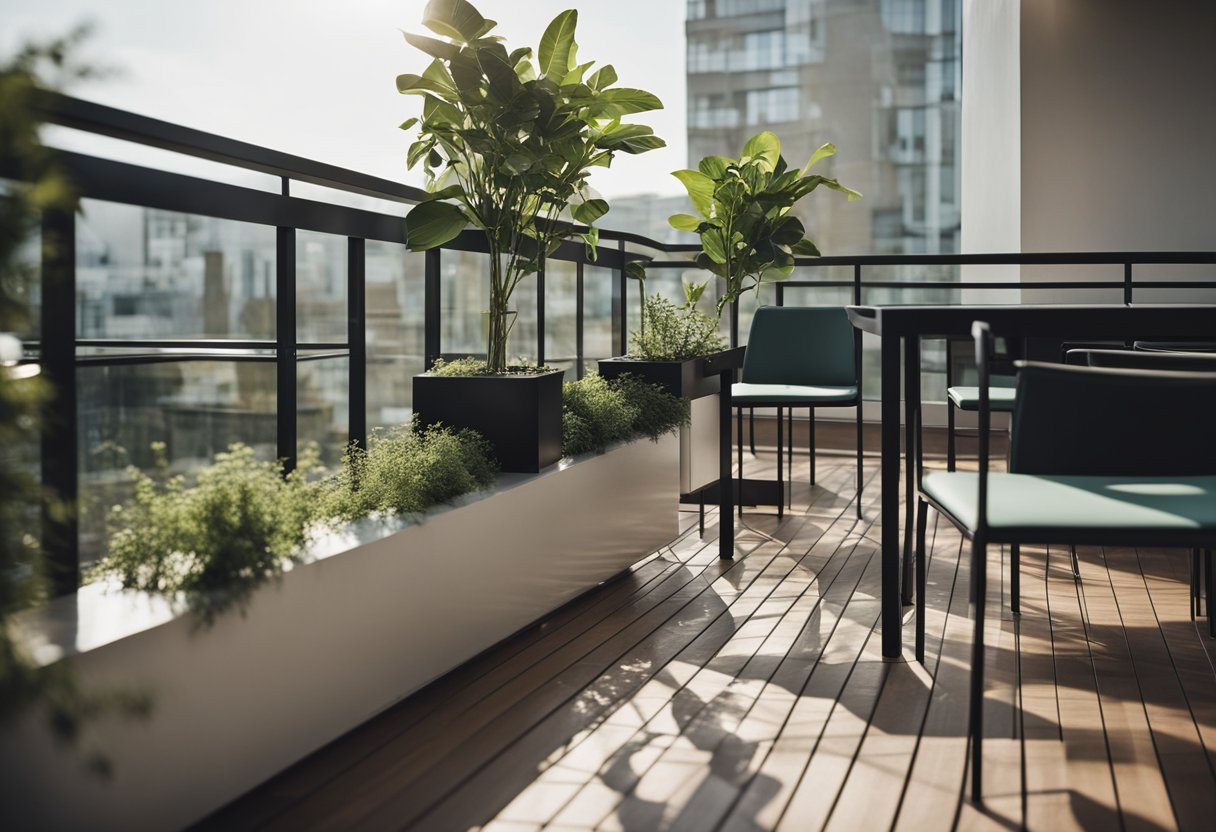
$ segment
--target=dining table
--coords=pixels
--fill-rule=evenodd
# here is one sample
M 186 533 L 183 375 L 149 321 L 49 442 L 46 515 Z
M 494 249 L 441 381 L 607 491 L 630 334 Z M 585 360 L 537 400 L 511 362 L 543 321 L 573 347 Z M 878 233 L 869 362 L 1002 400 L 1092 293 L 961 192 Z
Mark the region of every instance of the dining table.
M 901 577 L 900 470 L 904 475 L 903 557 L 905 565 L 910 564 L 914 471 L 921 413 L 920 372 L 921 342 L 925 340 L 970 337 L 972 321 L 987 321 L 994 335 L 1008 339 L 1055 338 L 1072 341 L 1209 338 L 1216 337 L 1216 305 L 1144 304 L 1018 304 L 990 305 L 916 305 L 846 306 L 849 320 L 858 330 L 878 337 L 880 344 L 880 417 L 881 421 L 879 537 L 881 550 L 881 608 L 880 625 L 883 660 L 903 660 L 902 631 L 903 608 L 911 589 L 906 567 Z M 904 433 L 904 455 L 901 460 L 901 426 Z M 901 425 L 901 386 L 903 410 Z

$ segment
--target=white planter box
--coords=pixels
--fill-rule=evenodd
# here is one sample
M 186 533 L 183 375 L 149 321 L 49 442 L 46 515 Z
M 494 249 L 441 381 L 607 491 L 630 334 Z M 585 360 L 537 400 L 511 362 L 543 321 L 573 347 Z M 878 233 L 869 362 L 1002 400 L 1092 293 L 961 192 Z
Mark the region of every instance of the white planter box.
M 206 630 L 159 599 L 91 585 L 25 621 L 41 659 L 69 661 L 85 690 L 118 687 L 146 689 L 155 696 L 155 713 L 146 721 L 101 720 L 88 733 L 116 765 L 113 780 L 101 781 L 82 772 L 78 755 L 55 748 L 41 723 L 29 718 L 0 732 L 0 817 L 23 820 L 22 828 L 159 830 L 186 827 L 429 682 L 671 541 L 677 535 L 678 440 L 668 435 L 657 444 L 643 440 L 530 475 L 505 475 L 494 489 L 431 512 L 419 523 L 388 530 L 366 522 L 317 542 L 317 557 L 256 592 L 244 615 L 230 610 Z

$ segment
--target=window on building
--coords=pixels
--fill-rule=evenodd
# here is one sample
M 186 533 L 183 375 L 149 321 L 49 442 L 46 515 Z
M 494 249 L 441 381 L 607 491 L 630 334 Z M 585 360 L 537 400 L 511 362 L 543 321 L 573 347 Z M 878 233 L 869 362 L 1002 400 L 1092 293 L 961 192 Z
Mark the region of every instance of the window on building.
M 774 123 L 797 121 L 800 115 L 799 104 L 799 89 L 791 87 L 748 91 L 746 97 L 747 125 L 751 126 Z

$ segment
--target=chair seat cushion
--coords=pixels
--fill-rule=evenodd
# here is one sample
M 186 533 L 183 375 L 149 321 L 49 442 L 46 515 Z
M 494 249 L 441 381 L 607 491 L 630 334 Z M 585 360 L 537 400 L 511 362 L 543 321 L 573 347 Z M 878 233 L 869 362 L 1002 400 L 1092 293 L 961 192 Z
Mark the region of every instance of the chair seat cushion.
M 774 384 L 761 384 L 741 382 L 732 384 L 731 392 L 733 403 L 739 405 L 762 404 L 780 404 L 784 405 L 846 403 L 854 402 L 857 397 L 857 386 L 838 387 L 830 386 L 813 386 Z
M 998 473 L 988 474 L 988 526 L 994 530 L 1092 529 L 1097 530 L 1175 531 L 1216 530 L 1216 476 L 1144 477 L 1044 475 Z M 966 527 L 974 530 L 977 518 L 978 473 L 931 471 L 923 475 L 922 491 Z
M 953 386 L 948 389 L 947 393 L 950 400 L 958 409 L 969 411 L 978 411 L 980 402 L 979 386 Z M 1011 387 L 989 386 L 990 409 L 995 412 L 1012 412 L 1014 408 L 1016 389 Z

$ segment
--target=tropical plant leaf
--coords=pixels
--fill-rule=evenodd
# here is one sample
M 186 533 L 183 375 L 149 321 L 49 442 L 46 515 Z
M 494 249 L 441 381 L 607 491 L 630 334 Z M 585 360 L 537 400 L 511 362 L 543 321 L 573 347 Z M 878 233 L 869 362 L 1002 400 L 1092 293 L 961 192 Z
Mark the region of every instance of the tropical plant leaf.
M 599 110 L 605 115 L 616 117 L 636 113 L 661 109 L 663 105 L 657 97 L 651 93 L 641 90 L 629 88 L 613 88 L 603 90 L 596 102 Z
M 591 199 L 571 206 L 571 216 L 577 221 L 586 225 L 590 225 L 608 212 L 609 208 L 607 201 L 600 199 Z
M 726 157 L 714 155 L 710 155 L 703 158 L 700 162 L 698 166 L 699 171 L 712 179 L 719 180 L 725 177 L 730 166 L 736 164 L 735 161 Z
M 577 22 L 577 10 L 569 9 L 558 14 L 550 23 L 543 34 L 537 52 L 539 71 L 544 77 L 558 82 L 567 75 L 572 65 L 571 56 Z
M 437 59 L 450 60 L 461 52 L 458 45 L 426 36 L 407 32 L 403 32 L 405 40 L 413 46 Z
M 802 170 L 802 174 L 805 175 L 809 169 L 819 161 L 825 158 L 835 155 L 837 149 L 835 145 L 829 142 L 822 145 L 814 152 L 807 163 Z
M 406 73 L 398 76 L 396 80 L 398 92 L 405 94 L 417 94 L 436 93 L 442 95 L 450 95 L 453 91 L 432 80 L 419 75 Z
M 797 256 L 808 256 L 817 257 L 821 256 L 820 252 L 815 243 L 808 238 L 804 238 L 791 246 L 791 252 Z
M 424 10 L 422 22 L 428 29 L 441 35 L 466 44 L 476 40 L 489 31 L 485 24 L 490 23 L 493 28 L 493 21 L 488 21 L 466 0 L 430 0 Z
M 706 218 L 710 218 L 714 197 L 715 185 L 714 180 L 699 171 L 687 170 L 680 170 L 672 173 L 683 184 L 695 208 Z
M 619 79 L 613 65 L 606 65 L 595 72 L 587 79 L 587 83 L 590 88 L 596 91 L 602 91 L 609 87 Z
M 577 65 L 570 70 L 560 81 L 560 86 L 566 87 L 574 85 L 583 85 L 583 78 L 588 69 L 593 66 L 595 62 L 591 61 Z M 575 90 L 573 94 L 578 95 L 589 95 L 592 91 L 588 85 L 585 90 Z
M 419 121 L 418 117 L 414 117 L 407 120 L 399 125 L 399 129 L 408 130 L 415 126 Z
M 626 263 L 624 271 L 627 278 L 639 281 L 641 283 L 645 283 L 647 275 L 644 263 L 640 261 L 631 261 Z
M 780 157 L 781 143 L 777 136 L 769 131 L 764 131 L 752 137 L 744 146 L 741 159 L 753 158 L 763 160 L 770 172 L 776 166 Z
M 671 226 L 676 229 L 685 231 L 696 232 L 704 221 L 699 217 L 689 214 L 677 213 L 669 217 L 668 221 Z
M 455 238 L 468 224 L 467 217 L 459 207 L 449 202 L 431 201 L 417 204 L 406 216 L 407 247 L 413 251 L 422 251 L 435 248 Z
M 727 263 L 728 253 L 727 244 L 722 230 L 717 228 L 710 228 L 701 234 L 702 246 L 705 254 L 715 263 L 722 264 Z

